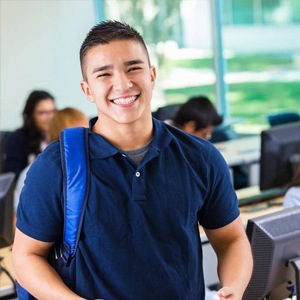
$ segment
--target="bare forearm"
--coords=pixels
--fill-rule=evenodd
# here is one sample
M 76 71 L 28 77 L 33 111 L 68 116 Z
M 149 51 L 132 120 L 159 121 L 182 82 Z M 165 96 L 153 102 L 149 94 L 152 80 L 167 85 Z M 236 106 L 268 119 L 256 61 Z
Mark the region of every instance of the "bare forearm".
M 229 287 L 234 293 L 237 297 L 231 299 L 234 299 L 240 300 L 246 288 L 251 277 L 253 264 L 251 250 L 249 244 L 244 240 L 238 240 L 230 244 L 229 248 L 224 248 L 222 252 L 218 254 L 218 271 L 220 282 L 223 287 Z
M 39 299 L 43 300 L 52 299 L 85 299 L 80 297 L 71 291 L 64 283 L 60 277 L 55 271 L 49 264 L 46 259 L 42 257 L 37 255 L 33 254 L 14 259 L 14 266 L 16 278 L 19 284 L 27 290 L 34 296 Z
M 221 228 L 214 230 L 205 230 L 212 245 L 216 252 L 218 259 L 218 271 L 219 277 L 222 287 L 218 292 L 219 300 L 241 300 L 252 274 L 252 257 L 250 245 L 247 237 L 240 216 L 231 223 Z

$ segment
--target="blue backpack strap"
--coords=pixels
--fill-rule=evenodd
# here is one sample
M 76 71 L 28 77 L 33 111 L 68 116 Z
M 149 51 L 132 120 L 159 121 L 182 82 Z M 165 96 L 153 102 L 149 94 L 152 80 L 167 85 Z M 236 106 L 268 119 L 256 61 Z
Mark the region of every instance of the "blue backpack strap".
M 84 217 L 85 210 L 89 194 L 90 170 L 88 140 L 88 129 L 83 127 L 77 127 L 75 128 L 69 128 L 62 131 L 60 137 L 61 152 L 63 175 L 64 211 L 64 221 L 63 244 L 61 248 L 61 255 L 66 264 L 68 264 L 71 258 L 75 255 L 79 240 Z
M 64 210 L 64 230 L 63 235 L 64 239 L 62 245 L 60 245 L 60 252 L 63 263 L 56 266 L 62 269 L 68 265 L 71 259 L 75 255 L 79 240 L 84 217 L 85 210 L 89 194 L 90 178 L 89 147 L 88 149 L 88 129 L 81 127 L 66 129 L 61 132 L 61 156 L 63 172 L 63 185 L 64 201 L 65 205 Z M 16 287 L 19 300 L 38 300 L 31 295 L 16 281 Z

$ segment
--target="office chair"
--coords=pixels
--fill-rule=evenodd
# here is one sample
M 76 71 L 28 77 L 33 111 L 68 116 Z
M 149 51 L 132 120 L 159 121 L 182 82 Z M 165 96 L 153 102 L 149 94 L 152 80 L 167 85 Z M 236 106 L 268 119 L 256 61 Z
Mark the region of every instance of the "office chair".
M 298 153 L 291 155 L 289 158 L 289 162 L 291 166 L 292 171 L 292 175 L 294 179 L 294 175 L 295 177 L 297 170 L 298 172 L 298 168 L 300 168 L 300 153 Z
M 10 245 L 12 243 L 13 237 L 13 195 L 15 183 L 15 174 L 11 172 L 7 173 L 0 174 L 0 248 Z
M 167 120 L 173 120 L 177 112 L 181 106 L 183 104 L 171 104 L 161 107 L 159 107 L 156 112 L 153 113 L 153 115 L 156 119 L 164 121 Z
M 294 112 L 281 112 L 283 113 L 279 113 L 271 114 L 267 116 L 269 124 L 272 126 L 283 125 L 283 124 L 295 122 L 300 121 L 300 116 L 298 113 Z
M 0 249 L 4 247 L 10 246 L 13 242 L 13 197 L 15 177 L 15 174 L 11 172 L 7 173 L 0 174 Z M 9 270 L 6 267 L 4 262 L 2 265 L 2 258 L 0 254 L 0 272 L 1 280 L 5 274 L 11 281 L 12 285 L 14 288 L 12 292 L 7 294 L 5 292 L 5 296 L 0 296 L 1 299 L 17 299 L 17 297 L 14 279 Z
M 212 136 L 210 140 L 213 144 L 214 143 L 222 142 L 237 138 L 238 136 L 238 134 L 229 126 L 223 126 L 222 124 L 220 125 L 215 127 L 212 133 Z
M 0 173 L 2 173 L 3 169 L 3 163 L 5 159 L 5 151 L 6 141 L 8 136 L 10 132 L 8 131 L 0 131 Z

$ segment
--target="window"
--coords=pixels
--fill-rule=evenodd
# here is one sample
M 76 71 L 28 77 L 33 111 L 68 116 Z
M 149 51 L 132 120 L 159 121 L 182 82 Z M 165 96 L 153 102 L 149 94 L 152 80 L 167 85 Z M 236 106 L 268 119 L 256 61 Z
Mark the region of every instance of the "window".
M 183 103 L 191 96 L 201 94 L 209 96 L 214 103 L 215 99 L 214 84 L 215 78 L 213 68 L 213 64 L 211 47 L 209 2 L 205 0 L 124 0 L 120 1 L 116 0 L 105 0 L 105 6 L 106 18 L 124 21 L 134 27 L 142 34 L 150 52 L 152 63 L 158 68 L 158 74 L 154 98 L 152 102 L 153 110 L 162 105 L 173 103 Z
M 224 98 L 228 100 L 230 117 L 244 120 L 235 126 L 237 130 L 257 133 L 267 126 L 267 114 L 281 110 L 295 110 L 299 112 L 300 79 L 300 40 L 296 38 L 300 33 L 300 0 L 223 0 L 223 46 L 227 67 L 225 79 L 229 90 Z M 216 103 L 215 85 L 216 81 L 212 45 L 211 0 L 104 0 L 106 18 L 124 21 L 138 29 L 143 36 L 148 46 L 152 62 L 157 67 L 158 73 L 156 87 L 152 104 L 154 109 L 167 104 L 185 102 L 189 97 L 202 94 L 207 96 Z

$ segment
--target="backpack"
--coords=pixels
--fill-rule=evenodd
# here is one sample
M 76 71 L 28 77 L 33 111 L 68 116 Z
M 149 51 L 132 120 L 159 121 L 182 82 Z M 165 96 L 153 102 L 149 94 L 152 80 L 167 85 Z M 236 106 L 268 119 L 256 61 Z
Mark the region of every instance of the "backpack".
M 49 262 L 62 275 L 72 259 L 75 256 L 79 240 L 84 217 L 85 210 L 89 194 L 90 180 L 90 169 L 88 145 L 88 129 L 81 127 L 64 129 L 60 135 L 60 147 L 63 175 L 64 212 L 64 226 L 63 239 L 62 243 L 56 244 L 51 248 Z M 19 300 L 36 300 L 36 298 L 29 294 L 21 285 L 16 282 L 17 295 Z

